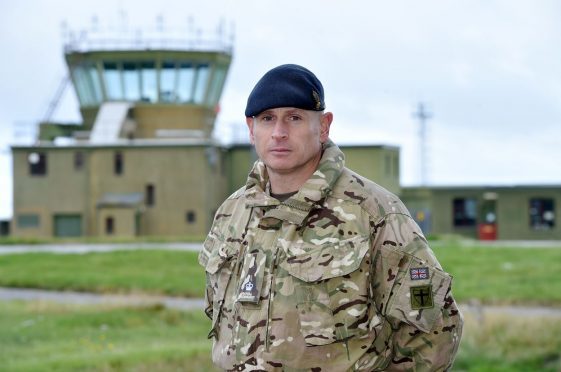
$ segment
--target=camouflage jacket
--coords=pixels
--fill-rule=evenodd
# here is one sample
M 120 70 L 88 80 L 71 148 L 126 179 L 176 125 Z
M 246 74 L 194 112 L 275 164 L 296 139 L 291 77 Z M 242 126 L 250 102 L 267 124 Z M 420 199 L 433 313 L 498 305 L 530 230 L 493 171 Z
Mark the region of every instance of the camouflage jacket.
M 199 263 L 205 267 L 207 277 L 206 312 L 213 322 L 209 337 L 213 339 L 212 359 L 217 366 L 227 371 L 367 371 L 390 370 L 445 370 L 451 367 L 462 333 L 462 317 L 451 294 L 451 277 L 443 271 L 421 232 L 400 200 L 383 188 L 344 167 L 344 156 L 337 146 L 328 142 L 317 170 L 296 194 L 283 202 L 269 196 L 267 173 L 263 163 L 257 160 L 248 178 L 247 184 L 227 199 L 216 213 L 213 225 L 199 256 Z

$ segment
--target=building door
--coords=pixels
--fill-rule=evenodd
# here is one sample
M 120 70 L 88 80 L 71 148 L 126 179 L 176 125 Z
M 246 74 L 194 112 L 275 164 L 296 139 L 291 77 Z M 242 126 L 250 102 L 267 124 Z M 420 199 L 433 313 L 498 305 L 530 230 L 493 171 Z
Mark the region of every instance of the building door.
M 484 194 L 479 217 L 478 236 L 480 240 L 496 240 L 498 235 L 497 206 L 497 201 L 498 197 L 497 193 L 492 192 L 488 192 Z
M 55 215 L 53 223 L 54 227 L 54 237 L 76 237 L 82 235 L 82 222 L 81 215 L 77 214 L 61 214 L 59 215 Z

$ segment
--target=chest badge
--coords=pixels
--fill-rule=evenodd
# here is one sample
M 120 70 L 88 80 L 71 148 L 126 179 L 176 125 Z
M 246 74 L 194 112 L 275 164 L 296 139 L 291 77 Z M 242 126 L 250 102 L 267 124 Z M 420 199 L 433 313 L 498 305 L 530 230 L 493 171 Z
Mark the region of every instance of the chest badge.
M 247 275 L 243 281 L 240 287 L 238 295 L 238 302 L 245 302 L 258 303 L 259 299 L 255 282 L 255 278 L 251 275 Z
M 264 273 L 265 255 L 261 252 L 257 251 L 249 254 L 244 257 L 244 263 L 242 268 L 237 296 L 237 301 L 241 303 L 251 303 L 255 304 L 259 303 L 260 299 L 263 282 Z

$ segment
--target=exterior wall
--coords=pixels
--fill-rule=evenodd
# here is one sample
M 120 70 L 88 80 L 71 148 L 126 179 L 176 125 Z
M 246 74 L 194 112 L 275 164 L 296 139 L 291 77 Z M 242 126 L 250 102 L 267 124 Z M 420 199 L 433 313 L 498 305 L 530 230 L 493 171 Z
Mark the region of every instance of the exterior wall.
M 498 206 L 498 235 L 500 239 L 561 239 L 561 187 L 557 188 L 539 188 L 519 190 L 505 190 L 499 193 Z M 535 229 L 531 227 L 530 222 L 529 203 L 531 198 L 552 198 L 554 202 L 555 214 L 555 224 L 553 228 L 548 230 Z
M 346 166 L 361 175 L 379 184 L 395 194 L 399 194 L 401 190 L 399 183 L 399 148 L 376 146 L 339 146 L 345 155 L 346 161 Z M 227 163 L 228 169 L 229 188 L 231 193 L 246 183 L 247 176 L 257 157 L 250 144 L 235 146 L 229 150 Z
M 345 162 L 347 167 L 359 174 L 373 181 L 386 188 L 391 192 L 399 195 L 401 191 L 399 180 L 399 148 L 380 146 L 339 146 L 345 155 Z
M 86 226 L 88 222 L 87 213 L 87 204 L 84 196 L 87 192 L 88 178 L 87 166 L 89 161 L 87 152 L 84 152 L 84 166 L 78 170 L 74 168 L 74 156 L 76 149 L 56 149 L 32 148 L 13 151 L 14 213 L 14 220 L 12 233 L 17 236 L 29 237 L 48 236 L 53 236 L 53 215 L 58 214 L 77 214 L 82 216 L 82 231 L 86 231 Z M 47 156 L 47 171 L 45 175 L 30 175 L 28 160 L 28 155 L 33 152 L 44 152 Z M 21 228 L 18 224 L 18 215 L 35 214 L 39 216 L 39 226 L 35 228 Z
M 479 190 L 454 189 L 450 190 L 445 190 L 433 191 L 433 203 L 432 222 L 433 232 L 437 234 L 441 234 L 446 231 L 447 233 L 462 235 L 467 237 L 476 238 L 477 236 L 477 223 L 473 226 L 454 226 L 453 200 L 457 198 L 475 198 L 477 201 L 477 205 L 481 205 L 481 196 L 482 192 Z
M 248 175 L 254 163 L 257 159 L 257 155 L 250 144 L 237 146 L 230 149 L 227 154 L 226 169 L 228 180 L 228 196 L 241 187 L 246 184 Z
M 146 185 L 154 185 L 154 206 L 143 206 L 140 211 L 141 215 L 138 234 L 143 235 L 179 236 L 184 235 L 204 235 L 210 227 L 214 213 L 227 194 L 227 179 L 221 150 L 213 146 L 164 146 L 152 147 L 128 146 L 107 148 L 80 148 L 42 147 L 14 149 L 14 227 L 12 231 L 15 236 L 43 237 L 54 236 L 53 220 L 55 215 L 80 215 L 82 219 L 82 234 L 87 235 L 96 235 L 103 231 L 101 213 L 98 203 L 106 193 L 146 193 Z M 44 152 L 47 156 L 47 174 L 43 176 L 30 176 L 27 155 L 32 152 Z M 38 215 L 40 224 L 35 228 L 19 228 L 17 224 L 18 215 Z M 77 150 L 84 152 L 84 164 L 81 171 L 74 170 L 74 154 Z M 115 152 L 121 152 L 123 161 L 123 172 L 119 175 L 114 173 Z M 115 235 L 123 233 L 127 236 L 135 229 L 116 227 Z M 129 206 L 126 212 L 119 212 L 119 225 L 123 214 L 129 213 L 133 206 Z M 194 221 L 188 221 L 189 213 L 194 214 Z
M 137 125 L 135 132 L 135 138 L 152 138 L 156 137 L 156 131 L 160 129 L 170 129 L 172 130 L 183 129 L 202 130 L 208 138 L 213 128 L 213 124 L 216 116 L 215 112 L 201 106 L 191 105 L 147 104 L 137 104 L 132 110 L 132 118 L 136 121 Z
M 147 184 L 154 185 L 155 201 L 154 206 L 144 206 L 140 227 L 140 235 L 202 235 L 209 229 L 212 218 L 212 211 L 217 209 L 220 197 L 223 193 L 223 182 L 221 175 L 220 156 L 215 156 L 216 165 L 209 165 L 209 152 L 212 148 L 202 147 L 161 147 L 147 148 L 143 147 L 98 149 L 92 159 L 91 189 L 89 198 L 90 210 L 95 210 L 97 201 L 106 193 L 126 193 L 139 192 L 145 194 Z M 114 155 L 119 150 L 123 157 L 123 174 L 117 175 L 114 171 Z M 188 212 L 195 212 L 195 221 L 189 224 L 186 219 Z M 94 227 L 93 231 L 99 231 L 99 227 Z
M 97 212 L 97 222 L 98 230 L 96 235 L 99 236 L 109 237 L 113 236 L 126 237 L 132 237 L 136 236 L 136 216 L 137 212 L 135 208 L 130 208 L 100 208 Z M 105 227 L 105 222 L 107 218 L 113 218 L 113 233 L 108 234 Z
M 433 195 L 431 190 L 427 188 L 403 188 L 401 195 L 402 200 L 415 220 L 421 228 L 425 235 L 429 235 L 433 233 L 434 229 L 433 227 L 434 203 Z

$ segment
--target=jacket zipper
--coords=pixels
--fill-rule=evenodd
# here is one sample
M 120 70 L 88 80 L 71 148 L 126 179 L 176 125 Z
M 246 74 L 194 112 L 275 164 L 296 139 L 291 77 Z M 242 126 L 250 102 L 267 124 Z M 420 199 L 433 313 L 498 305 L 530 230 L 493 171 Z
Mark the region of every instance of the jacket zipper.
M 288 206 L 288 207 L 299 210 L 299 211 L 308 212 L 312 209 L 304 207 L 299 206 L 289 203 L 285 202 L 281 202 L 280 205 Z
M 269 329 L 271 318 L 271 313 L 272 313 L 271 309 L 272 299 L 274 292 L 274 277 L 277 261 L 279 247 L 280 246 L 276 245 L 271 264 L 270 279 L 268 299 L 267 310 L 266 328 L 265 341 L 265 348 L 268 353 L 269 351 L 270 342 Z
M 232 276 L 235 282 L 235 290 L 239 287 L 240 281 L 240 277 L 241 263 L 243 262 L 245 254 L 247 247 L 246 248 L 247 243 L 248 227 L 254 212 L 254 208 L 252 207 L 249 213 L 249 216 L 246 222 L 244 229 L 244 236 L 242 244 L 237 256 L 237 261 L 233 271 Z M 233 307 L 234 312 L 233 317 L 233 326 L 231 330 L 232 334 L 231 336 L 231 340 L 234 340 L 236 331 L 235 330 L 237 321 L 238 311 L 238 305 L 234 300 Z

